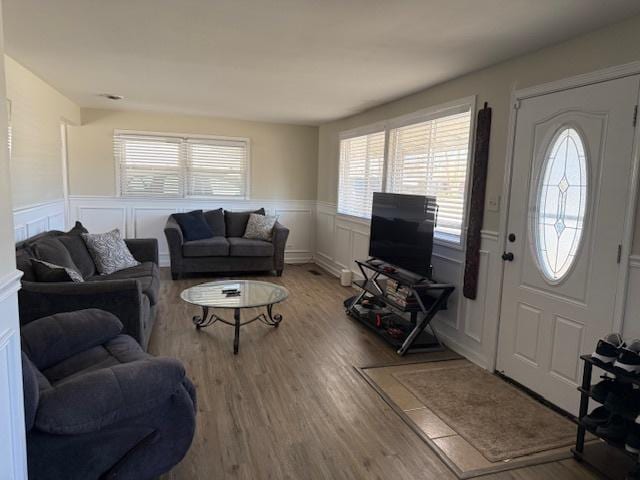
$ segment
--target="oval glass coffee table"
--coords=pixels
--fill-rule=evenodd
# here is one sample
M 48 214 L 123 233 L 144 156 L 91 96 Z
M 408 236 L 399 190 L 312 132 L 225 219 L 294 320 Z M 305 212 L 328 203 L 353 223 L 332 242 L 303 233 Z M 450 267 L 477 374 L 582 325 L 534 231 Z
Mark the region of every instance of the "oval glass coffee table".
M 238 354 L 239 344 L 239 335 L 240 327 L 259 320 L 269 326 L 278 327 L 282 319 L 282 315 L 273 313 L 273 306 L 285 300 L 290 293 L 283 287 L 269 282 L 250 280 L 227 280 L 209 282 L 185 289 L 181 294 L 181 298 L 188 303 L 201 306 L 203 311 L 201 316 L 194 316 L 192 320 L 197 329 L 207 327 L 219 321 L 225 324 L 235 327 L 234 346 L 234 354 Z M 258 307 L 266 307 L 266 313 L 261 313 L 252 319 L 241 321 L 240 310 L 246 308 L 255 308 Z M 234 313 L 234 322 L 225 319 L 210 311 L 213 309 L 232 309 Z

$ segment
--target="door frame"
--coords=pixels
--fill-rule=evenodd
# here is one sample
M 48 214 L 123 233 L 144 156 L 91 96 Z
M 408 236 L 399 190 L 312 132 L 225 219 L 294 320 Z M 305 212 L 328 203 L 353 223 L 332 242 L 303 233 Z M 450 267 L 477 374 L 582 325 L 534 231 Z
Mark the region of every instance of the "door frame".
M 498 249 L 506 252 L 507 242 L 507 235 L 514 156 L 516 127 L 520 102 L 527 99 L 635 75 L 640 75 L 640 61 L 629 63 L 517 90 L 513 89 L 510 96 L 510 111 L 507 136 L 506 158 L 502 194 L 504 208 L 500 212 L 498 239 Z M 621 267 L 617 279 L 615 307 L 613 321 L 614 330 L 622 332 L 625 312 L 629 272 L 629 265 L 634 234 L 636 211 L 638 196 L 640 169 L 640 119 L 635 125 L 629 193 L 626 206 L 620 263 Z M 504 286 L 504 261 L 499 270 L 498 317 L 493 358 L 493 369 L 497 370 L 499 343 L 499 335 L 502 322 L 502 301 Z M 635 98 L 636 105 L 640 104 L 640 98 Z

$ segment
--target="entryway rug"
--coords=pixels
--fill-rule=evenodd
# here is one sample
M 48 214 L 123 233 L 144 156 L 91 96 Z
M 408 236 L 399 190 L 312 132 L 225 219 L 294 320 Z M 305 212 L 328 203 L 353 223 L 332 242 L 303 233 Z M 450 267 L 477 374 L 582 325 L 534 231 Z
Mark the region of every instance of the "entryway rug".
M 575 442 L 576 427 L 574 423 L 535 400 L 514 386 L 464 359 L 459 359 L 359 369 L 365 378 L 409 425 L 426 441 L 461 479 L 567 458 L 571 456 L 569 447 Z

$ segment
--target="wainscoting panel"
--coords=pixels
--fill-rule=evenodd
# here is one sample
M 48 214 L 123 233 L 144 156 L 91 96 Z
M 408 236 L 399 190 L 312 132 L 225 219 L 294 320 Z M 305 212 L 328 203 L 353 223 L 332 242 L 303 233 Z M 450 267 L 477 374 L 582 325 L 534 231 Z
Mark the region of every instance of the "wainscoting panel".
M 315 201 L 299 200 L 237 200 L 214 201 L 183 199 L 157 199 L 86 196 L 70 196 L 70 221 L 80 220 L 90 232 L 104 232 L 118 227 L 126 238 L 157 238 L 159 243 L 160 266 L 169 266 L 169 255 L 163 228 L 168 217 L 172 213 L 201 209 L 206 210 L 220 208 L 235 211 L 253 210 L 264 207 L 268 214 L 278 215 L 279 221 L 291 230 L 284 259 L 288 263 L 305 263 L 313 261 L 313 255 L 315 240 Z
M 482 236 L 479 291 L 476 300 L 471 301 L 462 297 L 461 292 L 464 254 L 461 248 L 446 244 L 435 244 L 432 261 L 435 277 L 440 281 L 456 285 L 456 290 L 451 296 L 447 310 L 440 313 L 433 322 L 438 334 L 448 346 L 483 367 L 492 370 L 494 366 L 498 322 L 501 261 L 498 254 L 498 236 L 496 232 L 483 232 Z M 317 202 L 316 225 L 318 251 L 315 257 L 316 263 L 337 276 L 342 268 L 351 269 L 356 278 L 362 277 L 354 260 L 368 258 L 369 232 L 369 222 L 337 214 L 335 205 L 322 202 Z
M 66 230 L 64 199 L 54 201 L 20 208 L 14 210 L 14 236 L 16 241 L 20 241 L 49 230 Z
M 629 263 L 629 267 L 628 282 L 626 300 L 625 315 L 623 321 L 623 335 L 625 339 L 629 339 L 640 338 L 640 295 L 637 293 L 640 292 L 640 255 L 631 255 Z

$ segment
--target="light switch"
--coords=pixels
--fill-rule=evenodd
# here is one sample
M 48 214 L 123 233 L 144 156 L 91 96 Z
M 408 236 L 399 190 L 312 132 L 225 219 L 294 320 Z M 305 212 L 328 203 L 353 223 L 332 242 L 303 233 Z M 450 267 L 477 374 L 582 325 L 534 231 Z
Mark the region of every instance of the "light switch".
M 500 196 L 490 196 L 488 197 L 487 206 L 487 210 L 495 212 L 498 212 L 500 208 Z

